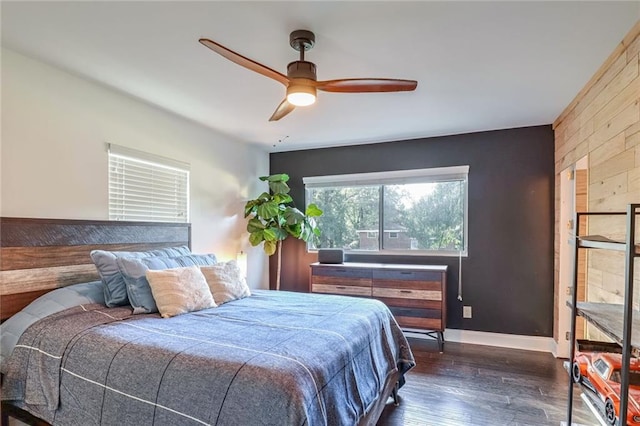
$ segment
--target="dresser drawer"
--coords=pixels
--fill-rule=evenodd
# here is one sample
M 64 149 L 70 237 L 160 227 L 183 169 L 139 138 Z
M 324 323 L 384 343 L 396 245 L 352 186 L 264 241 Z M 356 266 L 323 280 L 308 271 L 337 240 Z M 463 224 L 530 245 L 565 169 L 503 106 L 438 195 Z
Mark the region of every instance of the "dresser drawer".
M 411 328 L 429 330 L 440 331 L 444 331 L 442 319 L 438 318 L 427 318 L 409 317 L 395 316 L 397 323 L 402 327 L 407 328 Z
M 373 287 L 372 294 L 374 297 L 385 298 L 414 299 L 442 301 L 442 291 L 438 289 L 433 291 L 427 290 L 388 288 Z
M 362 278 L 367 279 L 370 281 L 372 277 L 372 270 L 363 268 L 350 268 L 335 266 L 312 266 L 312 276 L 329 276 L 334 277 L 357 278 Z
M 442 313 L 441 309 L 430 309 L 406 308 L 390 306 L 389 308 L 398 323 L 402 327 L 406 327 L 420 329 L 443 330 Z
M 317 293 L 322 293 L 344 295 L 367 297 L 371 297 L 371 287 L 366 287 L 351 285 L 336 285 L 316 284 L 312 284 L 312 292 Z
M 442 273 L 433 271 L 407 270 L 379 269 L 377 270 L 373 270 L 373 279 L 376 280 L 401 281 L 434 281 L 441 282 L 442 278 Z
M 373 287 L 376 288 L 383 289 L 387 288 L 400 290 L 413 291 L 421 291 L 442 292 L 442 282 L 420 281 L 397 281 L 379 280 L 375 279 L 372 283 Z
M 361 286 L 370 288 L 372 284 L 371 278 L 355 277 L 331 276 L 319 275 L 312 275 L 311 280 L 311 285 L 318 284 L 336 285 L 351 286 Z
M 415 308 L 397 307 L 391 306 L 389 308 L 394 315 L 395 316 L 405 318 L 413 318 L 440 319 L 441 315 L 441 309 L 427 309 Z

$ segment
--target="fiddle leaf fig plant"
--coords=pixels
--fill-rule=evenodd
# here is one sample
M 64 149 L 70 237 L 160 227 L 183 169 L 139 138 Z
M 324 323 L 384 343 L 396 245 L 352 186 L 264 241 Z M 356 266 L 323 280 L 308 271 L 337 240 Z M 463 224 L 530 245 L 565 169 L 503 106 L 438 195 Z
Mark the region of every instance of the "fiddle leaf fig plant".
M 290 189 L 287 183 L 290 177 L 286 174 L 276 174 L 260 177 L 259 180 L 268 182 L 270 192 L 264 192 L 255 199 L 246 203 L 244 213 L 245 218 L 249 218 L 246 229 L 250 233 L 249 240 L 252 246 L 257 246 L 262 242 L 265 253 L 270 256 L 277 252 L 278 256 L 277 270 L 276 289 L 280 290 L 280 279 L 282 248 L 282 241 L 291 236 L 307 242 L 321 234 L 315 219 L 324 213 L 314 204 L 309 204 L 304 213 L 294 206 L 292 197 L 289 195 Z

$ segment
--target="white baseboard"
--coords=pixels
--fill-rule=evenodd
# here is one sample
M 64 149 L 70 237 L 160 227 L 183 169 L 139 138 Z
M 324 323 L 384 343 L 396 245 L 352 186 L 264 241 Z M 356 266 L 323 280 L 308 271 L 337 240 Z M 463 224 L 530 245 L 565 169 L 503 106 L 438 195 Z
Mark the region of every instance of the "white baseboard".
M 454 329 L 446 329 L 444 333 L 445 339 L 445 352 L 446 350 L 446 342 L 453 342 L 491 346 L 545 352 L 549 352 L 555 355 L 556 347 L 556 343 L 552 337 L 544 337 L 506 334 Z M 404 332 L 409 337 L 431 339 L 423 334 L 411 332 L 409 329 Z

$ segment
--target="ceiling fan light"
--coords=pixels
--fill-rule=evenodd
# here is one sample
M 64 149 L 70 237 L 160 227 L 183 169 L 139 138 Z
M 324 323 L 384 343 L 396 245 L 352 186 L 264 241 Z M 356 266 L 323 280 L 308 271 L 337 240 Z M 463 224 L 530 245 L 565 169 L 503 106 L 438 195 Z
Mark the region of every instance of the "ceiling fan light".
M 316 88 L 312 86 L 300 85 L 290 85 L 287 89 L 287 101 L 293 105 L 298 106 L 308 106 L 313 104 L 316 100 Z

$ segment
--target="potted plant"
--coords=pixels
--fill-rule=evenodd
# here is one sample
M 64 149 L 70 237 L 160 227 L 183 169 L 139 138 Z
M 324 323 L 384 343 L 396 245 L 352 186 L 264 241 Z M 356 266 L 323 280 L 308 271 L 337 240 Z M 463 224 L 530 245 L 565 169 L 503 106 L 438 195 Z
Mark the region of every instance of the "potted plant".
M 269 186 L 269 192 L 264 192 L 254 200 L 249 200 L 245 206 L 245 218 L 250 217 L 247 226 L 247 230 L 250 234 L 248 239 L 253 247 L 263 243 L 264 252 L 269 256 L 278 253 L 277 267 L 276 290 L 280 289 L 282 246 L 282 241 L 291 236 L 306 242 L 321 234 L 314 218 L 322 215 L 322 211 L 314 204 L 309 204 L 304 213 L 294 206 L 292 197 L 289 195 L 290 189 L 287 183 L 290 177 L 286 174 L 275 174 L 273 175 L 260 177 L 260 181 L 267 181 Z

